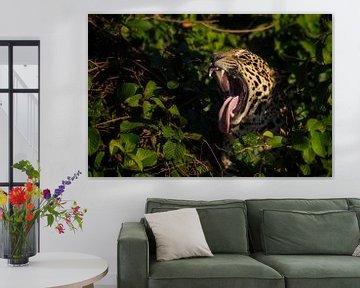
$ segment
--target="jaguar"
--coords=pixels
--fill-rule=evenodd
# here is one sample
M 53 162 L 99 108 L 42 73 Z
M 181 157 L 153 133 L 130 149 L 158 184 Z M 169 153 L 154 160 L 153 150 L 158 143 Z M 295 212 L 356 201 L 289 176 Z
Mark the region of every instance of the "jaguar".
M 209 69 L 209 76 L 215 78 L 219 88 L 224 96 L 224 101 L 219 110 L 218 115 L 218 123 L 219 129 L 225 136 L 226 140 L 223 149 L 225 153 L 221 159 L 226 169 L 232 165 L 229 155 L 231 154 L 231 144 L 234 138 L 237 138 L 251 131 L 256 131 L 261 132 L 267 130 L 281 134 L 287 134 L 290 126 L 290 111 L 282 93 L 277 87 L 275 73 L 268 63 L 259 56 L 246 49 L 235 49 L 228 51 L 214 53 L 212 59 Z

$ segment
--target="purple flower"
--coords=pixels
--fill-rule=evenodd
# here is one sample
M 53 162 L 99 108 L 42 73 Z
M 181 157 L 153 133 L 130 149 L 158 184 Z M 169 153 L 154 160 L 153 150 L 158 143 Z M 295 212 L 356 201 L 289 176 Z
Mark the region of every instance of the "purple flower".
M 74 173 L 73 177 L 68 176 L 66 179 L 67 180 L 62 180 L 61 185 L 59 185 L 57 189 L 55 189 L 54 193 L 54 197 L 59 200 L 61 194 L 65 191 L 66 185 L 70 185 L 75 179 L 78 179 L 78 177 L 81 173 L 82 175 L 81 171 L 77 171 L 79 172 Z
M 54 196 L 55 198 L 59 198 L 59 196 L 65 191 L 62 189 L 55 189 Z
M 50 198 L 51 197 L 51 193 L 49 189 L 44 189 L 43 192 L 43 196 L 45 200 L 46 198 L 46 200 Z

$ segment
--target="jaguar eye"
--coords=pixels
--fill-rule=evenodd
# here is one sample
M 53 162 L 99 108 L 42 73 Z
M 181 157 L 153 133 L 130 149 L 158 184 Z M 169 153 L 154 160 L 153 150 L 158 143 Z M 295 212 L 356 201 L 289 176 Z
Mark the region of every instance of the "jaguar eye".
M 247 56 L 246 56 L 243 54 L 239 55 L 237 55 L 237 58 L 243 60 L 247 60 L 248 59 Z

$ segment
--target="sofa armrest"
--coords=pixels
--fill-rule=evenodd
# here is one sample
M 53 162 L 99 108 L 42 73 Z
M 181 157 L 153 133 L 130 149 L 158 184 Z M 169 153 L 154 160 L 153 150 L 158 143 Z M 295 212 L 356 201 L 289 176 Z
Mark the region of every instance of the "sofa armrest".
M 141 223 L 130 222 L 128 223 L 123 223 L 119 234 L 117 246 L 118 258 L 118 266 L 117 270 L 118 276 L 118 288 L 145 288 L 148 286 L 149 262 L 149 248 L 148 239 L 146 234 L 144 225 Z

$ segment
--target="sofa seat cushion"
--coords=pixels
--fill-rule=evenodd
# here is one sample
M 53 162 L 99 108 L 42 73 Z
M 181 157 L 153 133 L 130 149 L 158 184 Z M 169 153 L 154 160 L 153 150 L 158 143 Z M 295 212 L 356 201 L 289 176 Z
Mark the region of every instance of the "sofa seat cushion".
M 150 261 L 149 274 L 149 288 L 160 288 L 164 287 L 179 288 L 216 288 L 220 287 L 225 288 L 243 287 L 252 288 L 284 288 L 285 286 L 283 277 L 278 272 L 246 255 L 228 254 L 216 254 L 212 258 L 195 258 L 170 261 L 160 262 L 154 260 Z
M 356 288 L 360 287 L 360 258 L 358 257 L 338 255 L 266 255 L 260 252 L 252 254 L 253 258 L 273 268 L 285 277 L 286 288 L 316 288 L 320 287 L 333 288 Z

